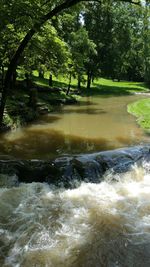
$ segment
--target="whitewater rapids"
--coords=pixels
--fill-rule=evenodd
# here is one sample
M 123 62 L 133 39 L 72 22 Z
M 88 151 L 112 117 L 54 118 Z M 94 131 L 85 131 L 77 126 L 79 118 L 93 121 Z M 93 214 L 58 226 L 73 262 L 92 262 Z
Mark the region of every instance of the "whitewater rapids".
M 0 192 L 0 266 L 3 267 L 150 267 L 150 179 L 149 166 L 138 167 L 134 165 L 133 170 L 125 174 L 114 175 L 110 173 L 105 176 L 103 181 L 98 184 L 83 182 L 74 189 L 57 188 L 52 185 L 38 183 L 26 184 L 21 184 L 15 187 L 1 185 Z

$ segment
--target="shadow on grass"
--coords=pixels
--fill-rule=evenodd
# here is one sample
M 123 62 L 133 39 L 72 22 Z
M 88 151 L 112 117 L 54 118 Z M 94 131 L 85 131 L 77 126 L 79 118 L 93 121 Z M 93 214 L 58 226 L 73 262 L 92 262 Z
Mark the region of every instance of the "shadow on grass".
M 45 86 L 50 88 L 49 83 L 49 79 L 37 77 L 36 76 L 32 76 L 33 81 L 42 86 Z M 53 80 L 53 86 L 51 87 L 66 88 L 68 87 L 68 84 L 64 82 L 58 81 Z
M 148 85 L 145 83 L 138 83 L 138 86 L 146 89 L 150 90 L 150 85 Z
M 109 96 L 114 96 L 112 95 L 118 96 L 131 95 L 135 92 L 139 91 L 140 93 L 141 89 L 139 88 L 129 87 L 109 86 L 105 85 L 101 85 L 98 87 L 94 87 L 94 86 L 89 89 L 82 88 L 82 94 L 85 95 L 89 96 L 96 95 Z
M 135 92 L 141 92 L 145 90 L 143 89 L 148 89 L 146 84 L 142 83 L 137 83 L 137 87 L 134 83 L 132 85 L 132 82 L 126 83 L 126 86 L 122 85 L 124 86 L 115 86 L 110 84 L 108 85 L 99 84 L 96 82 L 90 87 L 92 88 L 88 89 L 84 86 L 81 87 L 80 91 L 81 95 L 86 96 L 100 95 L 104 97 L 113 96 L 118 96 L 131 95 Z M 37 83 L 39 85 L 44 87 L 45 86 L 50 88 L 52 87 L 49 87 L 49 80 L 45 78 L 41 78 L 34 76 L 33 77 L 33 81 Z M 54 80 L 52 88 L 54 87 L 58 88 L 67 89 L 68 85 L 67 82 L 62 81 L 64 82 Z M 71 85 L 72 90 L 73 89 L 77 89 L 77 86 L 75 85 Z

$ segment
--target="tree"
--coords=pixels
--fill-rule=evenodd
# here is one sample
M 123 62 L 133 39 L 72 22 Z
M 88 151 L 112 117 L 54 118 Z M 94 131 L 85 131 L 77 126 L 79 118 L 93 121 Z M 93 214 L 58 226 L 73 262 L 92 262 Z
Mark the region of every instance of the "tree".
M 143 53 L 144 57 L 144 67 L 145 65 L 144 72 L 144 79 L 146 83 L 150 84 L 150 22 L 149 18 L 150 12 L 150 4 L 148 0 L 146 0 L 145 5 L 144 7 L 143 5 L 143 33 L 144 49 Z
M 90 60 L 90 58 L 96 54 L 96 47 L 95 43 L 91 40 L 89 39 L 88 34 L 88 33 L 84 27 L 81 27 L 80 29 L 75 32 L 74 31 L 71 35 L 71 48 L 72 56 L 74 64 L 75 73 L 77 74 L 78 78 L 78 87 L 80 90 L 80 84 L 82 77 L 82 76 L 86 69 L 86 67 Z M 90 88 L 90 83 L 89 86 Z
M 143 47 L 142 32 L 142 19 L 141 9 L 137 6 L 132 6 L 127 3 L 115 3 L 111 0 L 100 3 L 102 5 L 92 2 L 89 10 L 88 8 L 84 15 L 85 19 L 85 26 L 88 32 L 90 37 L 96 45 L 97 53 L 96 57 L 91 57 L 92 66 L 88 66 L 89 71 L 94 72 L 95 76 L 99 76 L 108 77 L 119 79 L 125 79 L 127 78 L 135 80 L 141 80 L 143 75 L 143 66 L 142 51 Z
M 133 6 L 133 7 L 128 4 L 121 3 L 118 5 L 114 5 L 113 16 L 113 23 L 112 46 L 112 67 L 113 71 L 112 73 L 112 77 L 120 79 L 124 79 L 133 80 L 137 81 L 142 79 L 143 73 L 142 68 L 143 70 L 143 64 L 142 51 L 143 47 L 142 32 L 142 24 L 141 26 L 142 19 L 142 15 L 141 8 Z
M 31 16 L 27 14 L 28 20 L 29 18 L 29 22 L 33 25 L 27 33 L 19 45 L 17 50 L 16 51 L 9 64 L 8 67 L 5 77 L 4 84 L 2 92 L 2 96 L 0 110 L 0 126 L 2 126 L 4 110 L 6 102 L 8 92 L 13 72 L 15 71 L 19 60 L 23 52 L 27 46 L 29 42 L 35 34 L 37 32 L 39 32 L 41 27 L 46 21 L 51 19 L 58 14 L 63 11 L 83 1 L 81 0 L 66 0 L 65 2 L 57 1 L 53 2 L 55 1 L 50 2 L 50 11 L 49 11 L 43 15 L 43 11 L 42 7 L 38 5 L 40 2 L 39 0 L 37 5 L 36 2 L 37 1 L 28 1 L 22 2 L 22 0 L 18 1 L 16 1 L 16 2 L 22 5 L 27 3 L 29 5 L 34 4 L 38 11 L 39 12 L 35 12 L 35 17 L 33 20 L 33 15 Z M 134 3 L 138 3 L 141 1 L 139 0 L 135 1 L 129 0 L 123 0 L 126 2 Z M 3 0 L 3 4 L 9 2 Z M 14 3 L 11 7 L 13 8 L 14 7 Z M 47 4 L 50 1 L 46 1 Z M 12 3 L 10 3 L 10 7 L 11 5 Z M 94 0 L 97 1 L 99 0 Z M 89 1 L 84 1 L 87 2 Z M 15 4 L 17 7 L 16 3 Z
M 32 70 L 36 69 L 39 71 L 39 75 L 44 75 L 44 72 L 49 70 L 52 73 L 57 74 L 60 72 L 64 72 L 66 68 L 67 62 L 70 57 L 70 54 L 68 45 L 59 37 L 57 32 L 55 28 L 50 24 L 52 23 L 46 23 L 43 27 L 41 32 L 39 34 L 35 34 L 27 48 L 23 54 L 24 55 L 23 62 L 24 69 L 28 72 L 32 72 Z
M 100 75 L 108 76 L 111 71 L 111 66 L 110 61 L 111 63 L 112 49 L 112 1 L 107 0 L 109 1 L 102 2 L 100 6 L 98 3 L 91 2 L 90 4 L 90 8 L 86 11 L 84 15 L 85 19 L 85 26 L 89 33 L 89 38 L 93 40 L 93 41 L 96 45 L 97 54 L 94 57 L 91 55 L 90 59 L 86 67 L 89 78 L 88 79 L 88 87 L 90 87 L 90 83 L 91 79 L 92 76 L 96 77 Z

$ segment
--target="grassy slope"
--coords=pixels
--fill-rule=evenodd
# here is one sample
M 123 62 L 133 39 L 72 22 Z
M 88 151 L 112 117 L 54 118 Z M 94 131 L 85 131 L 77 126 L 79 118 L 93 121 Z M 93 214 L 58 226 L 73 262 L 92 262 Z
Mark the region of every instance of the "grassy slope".
M 101 79 L 96 80 L 94 83 L 94 87 L 98 88 L 100 85 L 101 91 L 108 89 L 108 92 L 117 93 L 120 91 L 123 93 L 132 93 L 136 92 L 147 91 L 148 89 L 146 85 L 144 83 L 123 81 L 118 82 L 106 79 L 101 78 Z
M 146 99 L 144 99 L 140 100 L 128 105 L 128 112 L 136 116 L 137 118 L 137 120 L 140 126 L 144 129 L 150 129 L 150 98 Z
M 120 95 L 124 95 L 131 94 L 135 92 L 146 92 L 148 89 L 144 83 L 140 82 L 132 82 L 124 81 L 118 82 L 107 79 L 100 78 L 93 81 L 95 82 L 91 84 L 91 87 L 88 91 L 86 88 L 86 80 L 85 78 L 85 83 L 82 83 L 82 87 L 81 90 L 82 94 L 89 95 L 103 94 Z M 68 80 L 67 77 L 59 76 L 57 78 L 53 76 L 53 85 L 54 87 L 67 88 L 68 84 Z M 34 71 L 34 80 L 38 85 L 43 86 L 48 86 L 48 81 L 49 73 L 45 73 L 45 79 L 42 79 L 38 77 L 38 75 L 37 71 Z M 77 80 L 73 78 L 72 79 L 71 87 L 76 90 L 77 84 Z

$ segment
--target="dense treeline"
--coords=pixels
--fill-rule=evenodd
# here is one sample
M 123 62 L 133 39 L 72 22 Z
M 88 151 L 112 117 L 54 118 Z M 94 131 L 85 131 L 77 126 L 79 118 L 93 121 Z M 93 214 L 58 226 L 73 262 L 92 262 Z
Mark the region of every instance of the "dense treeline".
M 36 69 L 42 77 L 46 70 L 55 75 L 59 73 L 66 74 L 70 76 L 75 75 L 78 79 L 78 87 L 80 88 L 82 82 L 87 76 L 87 88 L 90 88 L 91 82 L 95 77 L 107 77 L 118 80 L 123 79 L 139 81 L 144 80 L 149 81 L 150 57 L 149 26 L 149 5 L 139 5 L 131 4 L 132 1 L 118 1 L 108 0 L 87 2 L 89 1 L 72 0 L 60 1 L 28 0 L 24 1 L 20 0 L 14 1 L 10 1 L 2 0 L 0 7 L 1 24 L 0 25 L 0 60 L 2 88 L 3 97 L 0 112 L 0 123 L 1 125 L 8 90 L 13 87 L 11 83 L 15 82 L 16 76 L 16 67 L 28 73 Z M 137 0 L 132 2 L 138 3 Z

